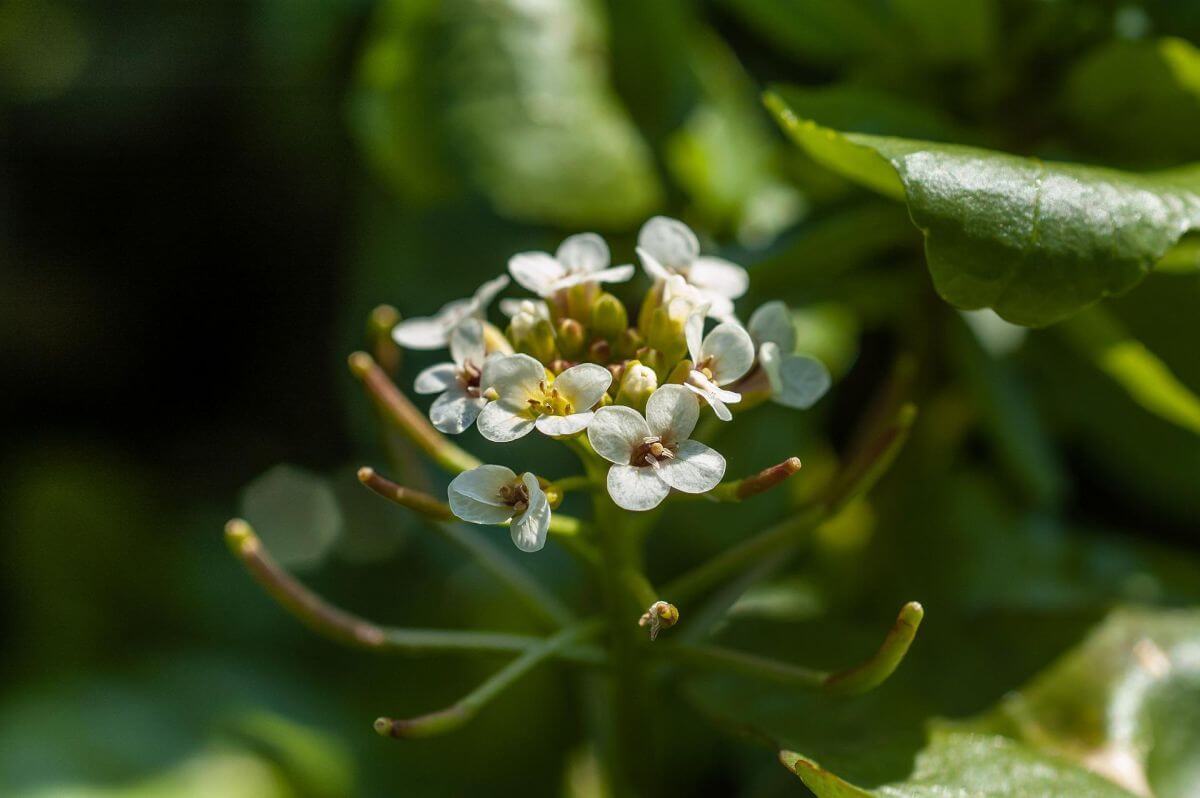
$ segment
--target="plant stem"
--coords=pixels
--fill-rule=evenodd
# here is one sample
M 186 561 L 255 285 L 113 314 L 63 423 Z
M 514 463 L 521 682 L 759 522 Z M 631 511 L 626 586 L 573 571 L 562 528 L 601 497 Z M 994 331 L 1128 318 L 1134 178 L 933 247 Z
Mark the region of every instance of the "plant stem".
M 481 709 L 507 688 L 539 664 L 566 649 L 577 641 L 596 632 L 600 627 L 599 621 L 592 620 L 573 625 L 531 647 L 456 703 L 444 709 L 415 718 L 406 720 L 381 717 L 375 721 L 374 728 L 379 735 L 397 738 L 411 738 L 426 737 L 453 731 L 472 719 Z
M 481 462 L 475 457 L 457 446 L 433 427 L 426 417 L 391 380 L 370 355 L 364 352 L 355 352 L 349 358 L 348 363 L 353 374 L 358 378 L 389 424 L 402 432 L 442 468 L 454 474 L 479 466 Z
M 314 631 L 335 641 L 369 650 L 409 654 L 431 654 L 449 652 L 480 653 L 514 653 L 526 651 L 542 644 L 545 638 L 514 634 L 466 631 L 412 629 L 383 627 L 332 605 L 300 583 L 272 559 L 248 523 L 235 518 L 226 525 L 226 540 L 231 550 L 253 577 L 277 602 Z M 565 659 L 592 664 L 603 662 L 605 654 L 595 646 L 578 645 L 555 651 L 555 655 Z

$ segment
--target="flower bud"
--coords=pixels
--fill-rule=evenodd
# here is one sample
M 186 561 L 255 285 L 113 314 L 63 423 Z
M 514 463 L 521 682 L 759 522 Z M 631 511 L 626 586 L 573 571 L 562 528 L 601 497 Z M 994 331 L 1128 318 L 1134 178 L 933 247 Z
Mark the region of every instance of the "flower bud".
M 605 339 L 598 339 L 591 344 L 588 350 L 587 359 L 590 362 L 605 365 L 609 363 L 611 359 L 611 348 Z
M 628 328 L 628 317 L 626 309 L 622 302 L 615 296 L 606 292 L 596 297 L 591 306 L 590 318 L 593 331 L 596 335 L 607 340 L 610 344 L 615 343 Z
M 485 350 L 489 354 L 495 353 L 504 354 L 512 354 L 514 350 L 512 345 L 509 340 L 502 331 L 493 324 L 485 322 L 483 326 Z
M 665 360 L 663 354 L 659 351 L 650 347 L 643 347 L 637 351 L 637 358 L 642 364 L 654 371 L 656 375 L 662 375 L 668 361 Z
M 592 282 L 585 282 L 568 287 L 566 291 L 566 311 L 568 316 L 584 322 L 588 321 L 590 317 L 590 312 L 596 298 L 600 291 L 599 284 Z
M 665 382 L 671 384 L 684 384 L 688 377 L 694 366 L 693 361 L 685 359 L 677 363 L 668 376 Z
M 658 386 L 657 376 L 653 370 L 637 361 L 630 361 L 625 368 L 620 381 L 620 385 L 614 403 L 631 407 L 640 412 L 644 412 L 647 400 Z
M 651 641 L 655 640 L 662 629 L 670 628 L 677 624 L 680 616 L 677 608 L 668 602 L 659 600 L 653 603 L 637 622 L 640 627 L 649 627 L 649 633 Z
M 666 307 L 659 307 L 653 313 L 650 318 L 649 328 L 646 335 L 646 344 L 661 352 L 665 359 L 673 362 L 684 356 L 687 350 L 686 339 L 684 330 L 686 318 L 682 319 L 676 318 L 671 315 Z
M 517 350 L 530 355 L 544 363 L 549 363 L 558 357 L 553 326 L 548 318 L 540 318 L 533 313 L 523 309 L 513 317 L 510 327 L 510 336 Z
M 640 332 L 634 328 L 628 328 L 622 332 L 613 345 L 613 354 L 616 359 L 621 360 L 627 360 L 632 359 L 636 356 L 636 352 L 645 345 L 644 339 Z
M 585 331 L 583 325 L 578 321 L 572 318 L 564 318 L 559 320 L 557 328 L 557 338 L 558 350 L 564 358 L 571 361 L 578 360 L 584 350 L 585 344 Z

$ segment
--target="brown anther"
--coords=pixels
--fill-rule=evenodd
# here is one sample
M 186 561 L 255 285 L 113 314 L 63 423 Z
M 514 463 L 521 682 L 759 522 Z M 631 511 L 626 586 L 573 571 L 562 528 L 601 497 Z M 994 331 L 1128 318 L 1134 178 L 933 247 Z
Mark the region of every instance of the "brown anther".
M 527 502 L 523 500 L 517 500 L 512 506 L 513 510 L 517 513 L 521 513 L 525 511 L 529 506 Z

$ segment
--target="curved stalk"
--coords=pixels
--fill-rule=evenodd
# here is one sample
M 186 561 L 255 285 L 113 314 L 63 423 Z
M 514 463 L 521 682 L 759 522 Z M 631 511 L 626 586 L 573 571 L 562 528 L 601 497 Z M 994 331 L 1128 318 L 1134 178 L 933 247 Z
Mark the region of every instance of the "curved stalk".
M 391 380 L 370 355 L 364 352 L 355 352 L 348 359 L 350 370 L 361 382 L 387 421 L 394 427 L 402 432 L 442 468 L 454 474 L 479 466 L 482 462 L 456 445 L 434 428 L 426 417 Z
M 378 718 L 374 723 L 374 730 L 382 736 L 407 739 L 433 736 L 454 731 L 475 717 L 477 713 L 497 696 L 539 664 L 558 654 L 585 637 L 594 634 L 600 627 L 599 622 L 592 620 L 571 626 L 531 647 L 467 695 L 448 708 L 411 719 Z
M 798 457 L 791 457 L 775 465 L 768 467 L 753 475 L 737 480 L 722 482 L 707 494 L 700 494 L 696 497 L 719 502 L 740 502 L 774 488 L 800 471 L 802 464 Z M 694 494 L 678 494 L 682 496 L 690 496 Z
M 466 631 L 414 629 L 384 627 L 334 606 L 304 586 L 273 560 L 248 523 L 240 519 L 233 519 L 225 527 L 225 538 L 230 549 L 267 593 L 299 620 L 317 633 L 340 643 L 375 651 L 409 654 L 433 654 L 451 652 L 476 653 L 518 653 L 527 651 L 543 643 L 545 638 L 514 634 Z M 593 665 L 604 661 L 603 651 L 594 646 L 574 646 L 556 652 L 557 657 Z

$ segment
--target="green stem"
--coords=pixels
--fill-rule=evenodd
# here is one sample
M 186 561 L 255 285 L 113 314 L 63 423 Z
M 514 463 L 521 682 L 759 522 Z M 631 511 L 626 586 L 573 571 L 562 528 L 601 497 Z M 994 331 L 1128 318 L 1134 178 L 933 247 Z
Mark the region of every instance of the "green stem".
M 465 724 L 498 695 L 539 664 L 556 655 L 581 639 L 596 632 L 601 627 L 598 621 L 592 620 L 571 626 L 531 647 L 459 701 L 447 708 L 412 719 L 394 719 L 380 716 L 374 723 L 374 728 L 379 735 L 395 738 L 413 738 L 428 737 L 453 731 Z
M 526 651 L 543 643 L 545 638 L 502 633 L 394 628 L 381 626 L 334 606 L 301 584 L 272 559 L 249 524 L 239 518 L 226 524 L 226 540 L 230 549 L 267 593 L 302 622 L 318 633 L 340 643 L 382 652 L 410 654 L 432 654 L 450 652 L 477 653 L 517 653 Z M 580 645 L 556 651 L 556 655 L 565 659 L 592 664 L 603 662 L 605 654 L 597 647 Z
M 456 474 L 479 466 L 481 461 L 456 445 L 435 429 L 426 417 L 391 380 L 370 355 L 364 352 L 355 352 L 349 358 L 349 365 L 352 372 L 360 381 L 387 421 L 395 428 L 402 432 L 435 462 L 448 472 Z
M 598 488 L 592 479 L 585 475 L 577 475 L 552 481 L 552 484 L 556 487 L 563 493 L 580 490 L 593 490 Z

